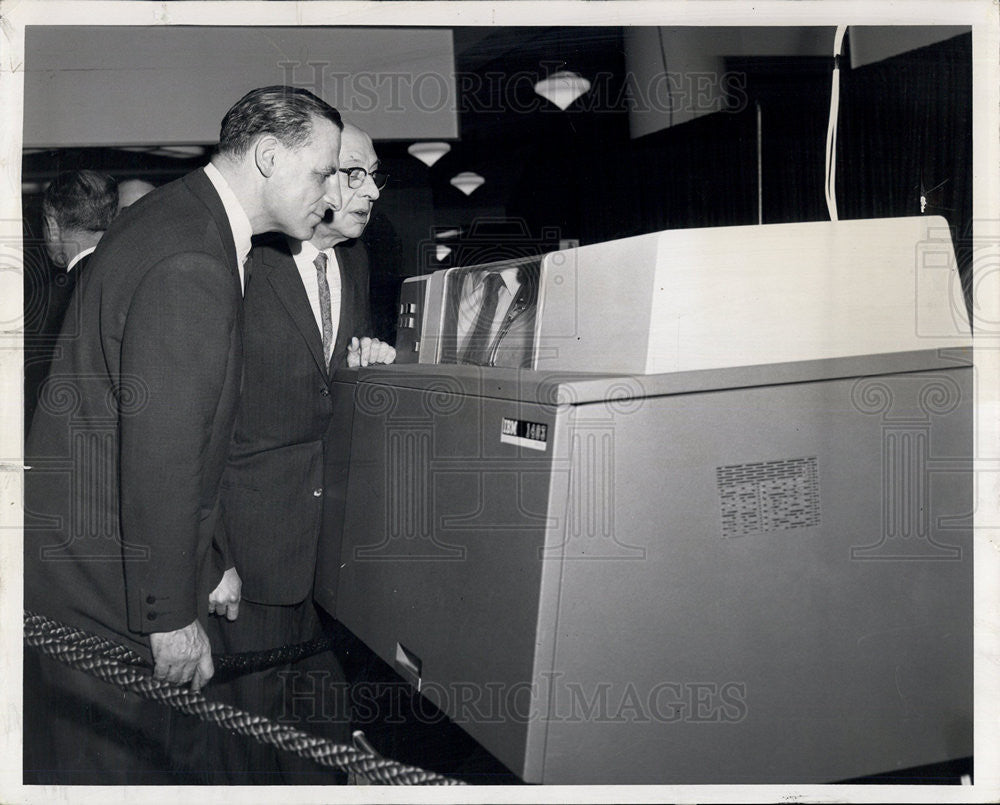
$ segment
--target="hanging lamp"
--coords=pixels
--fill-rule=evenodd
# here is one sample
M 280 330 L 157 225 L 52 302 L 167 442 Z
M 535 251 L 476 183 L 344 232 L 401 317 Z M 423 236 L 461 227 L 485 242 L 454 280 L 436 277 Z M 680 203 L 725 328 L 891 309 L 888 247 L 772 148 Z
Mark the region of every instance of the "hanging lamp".
M 485 179 L 480 175 L 470 171 L 466 171 L 458 174 L 450 179 L 450 183 L 459 190 L 468 196 L 478 188 L 484 184 Z
M 546 78 L 536 83 L 534 88 L 537 93 L 563 110 L 588 91 L 591 86 L 590 82 L 577 73 L 568 71 L 557 71 Z
M 429 167 L 433 166 L 439 159 L 450 151 L 450 145 L 444 142 L 422 142 L 413 144 L 408 147 L 408 153 L 421 161 Z

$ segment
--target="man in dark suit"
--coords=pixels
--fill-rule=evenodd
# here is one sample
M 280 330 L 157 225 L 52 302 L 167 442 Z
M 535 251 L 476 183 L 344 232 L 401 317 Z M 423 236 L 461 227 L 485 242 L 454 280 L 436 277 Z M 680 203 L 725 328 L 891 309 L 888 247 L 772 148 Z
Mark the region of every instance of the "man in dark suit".
M 40 261 L 34 264 L 26 262 L 25 270 L 35 272 L 26 282 L 24 347 L 25 365 L 25 428 L 29 426 L 37 401 L 38 390 L 48 371 L 55 343 L 65 318 L 72 292 L 93 251 L 117 213 L 119 197 L 116 180 L 109 175 L 90 170 L 61 172 L 46 188 L 42 201 L 42 227 L 45 250 L 55 272 Z M 79 327 L 74 315 L 71 322 L 75 332 Z
M 112 223 L 76 292 L 82 314 L 79 334 L 62 338 L 28 438 L 25 504 L 25 608 L 122 643 L 152 661 L 158 678 L 200 689 L 214 673 L 205 623 L 209 610 L 233 616 L 240 592 L 223 543 L 213 541 L 219 516 L 219 487 L 238 406 L 242 372 L 242 300 L 244 265 L 252 234 L 276 230 L 307 240 L 328 209 L 340 208 L 339 155 L 341 120 L 337 111 L 310 93 L 285 86 L 252 90 L 229 110 L 222 122 L 219 146 L 209 165 L 142 198 Z M 52 753 L 36 771 L 37 782 L 144 783 L 198 779 L 191 770 L 205 768 L 200 753 L 208 728 L 196 729 L 183 716 L 48 660 L 42 673 L 50 691 L 46 716 L 52 727 Z
M 340 366 L 392 362 L 395 350 L 368 335 L 371 325 L 368 263 L 363 244 L 358 241 L 385 180 L 368 135 L 347 123 L 342 134 L 340 179 L 343 204 L 330 221 L 319 224 L 312 239 L 304 242 L 274 236 L 261 241 L 252 252 L 253 280 L 245 296 L 244 385 L 231 452 L 222 480 L 222 526 L 243 588 L 236 620 L 216 623 L 226 653 L 256 651 L 304 642 L 323 635 L 311 595 L 324 505 L 324 442 L 335 412 L 330 392 L 331 373 Z M 243 709 L 288 723 L 298 717 L 314 716 L 297 726 L 339 741 L 348 740 L 346 713 L 323 690 L 343 693 L 343 677 L 329 652 L 296 665 L 292 675 L 286 665 L 237 677 L 218 695 Z M 323 782 L 331 778 L 320 767 L 262 746 L 221 736 L 222 756 L 228 783 Z M 317 695 L 313 702 L 305 701 L 311 691 Z

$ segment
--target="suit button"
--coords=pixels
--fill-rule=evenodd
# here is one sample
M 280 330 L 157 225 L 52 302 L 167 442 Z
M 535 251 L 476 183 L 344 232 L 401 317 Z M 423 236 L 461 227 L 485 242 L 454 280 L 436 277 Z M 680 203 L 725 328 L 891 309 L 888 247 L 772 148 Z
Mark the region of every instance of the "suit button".
M 155 604 L 156 600 L 155 596 L 151 595 L 148 595 L 146 599 L 146 603 L 151 605 Z
M 325 397 L 329 397 L 330 396 L 330 392 L 329 391 L 326 387 L 321 387 L 320 392 L 321 396 Z
M 147 619 L 150 621 L 155 621 L 157 616 L 156 612 L 151 612 L 147 614 Z
M 321 497 L 323 493 L 323 489 L 321 488 L 315 488 L 312 493 L 314 497 Z

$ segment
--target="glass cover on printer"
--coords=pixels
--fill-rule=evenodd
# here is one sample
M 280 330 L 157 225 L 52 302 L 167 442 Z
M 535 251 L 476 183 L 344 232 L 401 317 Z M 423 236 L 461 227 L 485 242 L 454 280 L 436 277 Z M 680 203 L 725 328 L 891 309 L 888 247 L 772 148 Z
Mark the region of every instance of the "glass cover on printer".
M 533 257 L 449 270 L 445 281 L 443 321 L 440 342 L 439 363 L 457 363 L 516 368 L 532 368 L 534 355 L 535 329 L 541 258 Z

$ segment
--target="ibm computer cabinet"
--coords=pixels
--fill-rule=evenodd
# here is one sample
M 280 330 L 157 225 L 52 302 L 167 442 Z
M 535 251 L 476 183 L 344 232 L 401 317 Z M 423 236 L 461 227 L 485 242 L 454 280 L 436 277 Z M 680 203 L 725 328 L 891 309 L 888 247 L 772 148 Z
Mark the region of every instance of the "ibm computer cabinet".
M 531 370 L 425 361 L 339 373 L 335 393 L 344 411 L 340 489 L 330 490 L 343 531 L 336 615 L 378 654 L 524 781 L 542 783 L 826 783 L 972 755 L 972 365 L 950 240 L 939 218 L 664 232 L 545 256 L 540 265 L 536 334 Z M 423 282 L 417 350 L 429 355 L 442 326 L 434 320 L 433 282 Z M 603 346 L 616 316 L 626 322 L 615 349 Z M 601 278 L 610 271 L 633 280 L 621 293 Z M 648 290 L 626 306 L 619 297 L 642 283 Z M 831 311 L 810 301 L 823 287 Z M 545 264 L 559 254 L 574 272 Z M 736 276 L 734 260 L 760 281 Z M 766 312 L 758 321 L 744 307 Z

